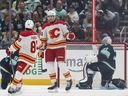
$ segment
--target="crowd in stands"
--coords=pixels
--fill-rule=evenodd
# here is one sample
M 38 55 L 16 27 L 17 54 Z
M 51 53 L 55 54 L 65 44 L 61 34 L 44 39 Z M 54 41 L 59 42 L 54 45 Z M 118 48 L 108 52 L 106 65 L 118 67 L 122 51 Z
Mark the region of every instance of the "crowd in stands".
M 0 48 L 6 48 L 13 42 L 18 38 L 18 36 L 23 29 L 24 31 L 24 24 L 27 19 L 31 19 L 34 21 L 35 25 L 34 29 L 32 29 L 38 33 L 40 33 L 41 29 L 41 25 L 43 25 L 47 20 L 47 13 L 50 9 L 55 11 L 57 15 L 57 19 L 59 19 L 64 20 L 68 27 L 70 31 L 75 33 L 76 37 L 77 38 L 73 41 L 78 41 L 83 42 L 81 41 L 88 42 L 92 42 L 92 0 L 0 0 L 1 1 L 0 6 Z M 100 41 L 100 35 L 104 33 L 108 33 L 114 40 L 114 34 L 117 30 L 118 32 L 119 23 L 120 19 L 123 14 L 123 10 L 128 9 L 128 0 L 96 0 L 96 29 L 97 35 L 96 37 L 97 41 Z M 9 1 L 13 1 L 11 3 L 11 8 Z

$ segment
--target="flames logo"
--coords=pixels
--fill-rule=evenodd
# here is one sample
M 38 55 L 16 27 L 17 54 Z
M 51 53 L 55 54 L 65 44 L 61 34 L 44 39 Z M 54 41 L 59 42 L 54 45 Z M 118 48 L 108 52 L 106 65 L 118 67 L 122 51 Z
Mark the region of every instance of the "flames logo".
M 55 28 L 49 31 L 50 37 L 51 38 L 53 39 L 59 37 L 60 33 L 59 34 L 60 29 L 59 28 Z

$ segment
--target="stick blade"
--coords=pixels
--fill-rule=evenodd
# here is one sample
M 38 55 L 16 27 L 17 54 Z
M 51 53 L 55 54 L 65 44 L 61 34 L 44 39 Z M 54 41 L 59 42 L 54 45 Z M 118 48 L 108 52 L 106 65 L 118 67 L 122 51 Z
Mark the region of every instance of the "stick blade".
M 47 69 L 43 69 L 42 72 L 47 72 Z

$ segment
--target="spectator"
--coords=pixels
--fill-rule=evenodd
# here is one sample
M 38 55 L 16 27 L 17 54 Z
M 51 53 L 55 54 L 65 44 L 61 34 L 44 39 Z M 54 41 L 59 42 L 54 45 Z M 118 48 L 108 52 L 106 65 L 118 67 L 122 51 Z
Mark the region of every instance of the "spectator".
M 36 12 L 37 10 L 38 17 L 40 20 L 38 21 L 42 24 L 44 24 L 46 21 L 46 13 L 44 11 L 43 6 L 39 5 L 38 5 L 35 10 Z
M 6 2 L 5 8 L 2 10 L 1 9 L 2 16 L 2 18 L 3 20 L 6 15 L 10 15 L 9 12 L 10 14 L 9 6 L 9 2 Z M 11 9 L 11 16 L 13 20 L 16 15 L 16 12 L 15 11 Z
M 16 0 L 12 2 L 12 9 L 15 11 L 19 10 L 18 9 L 18 5 L 20 1 L 23 1 L 21 0 Z
M 26 3 L 26 8 L 31 12 L 33 12 L 39 4 L 40 6 L 41 4 L 40 0 L 27 0 Z
M 92 22 L 92 2 L 87 1 L 89 2 L 87 2 L 86 0 L 86 4 L 87 3 L 85 8 L 79 13 L 79 19 L 80 23 L 83 28 L 86 28 L 87 25 Z
M 119 17 L 118 13 L 110 12 L 112 11 L 105 9 L 107 10 L 102 11 L 104 10 L 99 10 L 97 14 L 97 23 L 96 21 L 97 25 L 96 23 L 97 27 L 96 25 L 97 30 L 99 30 L 106 31 L 113 40 L 114 36 L 113 37 L 114 33 L 113 30 L 117 28 L 119 24 Z
M 24 23 L 25 25 L 24 16 L 22 13 L 18 13 L 20 14 L 17 14 L 15 19 L 14 22 L 14 30 L 19 34 L 21 34 L 19 33 L 25 29 Z
M 3 38 L 1 42 L 1 47 L 4 49 L 8 48 L 10 44 L 11 40 L 10 42 L 8 33 L 5 32 L 1 35 L 3 35 Z
M 63 6 L 62 8 L 66 10 L 68 9 L 68 5 L 67 0 L 62 0 L 62 5 L 63 3 L 62 7 Z
M 2 23 L 2 38 L 3 36 L 1 44 L 2 48 L 7 48 L 9 46 L 10 42 L 13 42 L 8 40 L 10 40 L 9 31 L 10 31 L 9 26 L 12 28 L 13 31 L 13 24 L 11 24 L 11 27 L 9 23 L 10 21 L 9 22 L 10 19 L 8 15 L 5 15 L 4 20 Z
M 43 23 L 42 19 L 43 21 L 42 17 L 41 19 L 37 11 L 34 11 L 32 14 L 32 18 L 35 24 L 34 28 L 33 29 L 35 32 L 40 33 L 42 29 L 41 26 Z
M 87 0 L 86 1 L 82 0 L 72 0 L 71 4 L 68 4 L 70 5 L 68 6 L 73 5 L 77 12 L 80 13 L 85 7 L 85 3 L 86 5 Z
M 50 0 L 44 0 L 43 7 L 45 11 L 46 14 L 48 11 L 53 9 L 53 5 L 51 4 Z
M 1 24 L 2 28 L 2 33 L 8 33 L 9 31 L 9 24 L 10 18 L 8 14 L 6 16 L 5 14 L 4 21 L 2 21 L 2 26 Z
M 101 3 L 101 8 L 102 10 L 107 9 L 111 11 L 112 12 L 120 12 L 121 7 L 121 3 L 119 2 L 122 0 L 102 0 Z
M 19 1 L 18 6 L 17 14 L 18 12 L 18 14 L 21 13 L 24 15 L 24 19 L 25 21 L 29 19 L 31 19 L 31 12 L 26 8 L 25 7 L 25 2 L 23 1 Z
M 63 19 L 65 22 L 68 28 L 68 30 L 72 30 L 71 29 L 73 25 L 73 23 L 70 18 L 69 15 L 65 15 Z
M 92 42 L 92 24 L 88 24 L 86 27 L 85 36 L 85 41 L 88 42 Z
M 63 19 L 63 18 L 67 13 L 65 9 L 63 9 L 63 5 L 61 0 L 59 0 L 56 2 L 56 6 L 53 10 L 55 13 L 56 11 L 57 19 Z
M 72 31 L 75 35 L 76 36 L 75 41 L 84 41 L 85 37 L 85 33 L 84 30 L 81 29 L 80 26 L 79 22 L 74 22 L 73 26 Z
M 72 22 L 75 23 L 73 22 L 78 22 L 79 20 L 79 16 L 77 12 L 74 7 L 74 6 L 71 5 L 69 8 L 69 10 L 68 14 L 71 19 Z

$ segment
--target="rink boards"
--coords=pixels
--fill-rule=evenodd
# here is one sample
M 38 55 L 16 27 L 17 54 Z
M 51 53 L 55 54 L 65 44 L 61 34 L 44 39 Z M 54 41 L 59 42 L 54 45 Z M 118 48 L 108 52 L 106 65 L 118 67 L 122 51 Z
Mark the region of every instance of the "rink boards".
M 95 44 L 94 47 L 90 44 L 78 44 L 74 43 L 72 44 L 68 44 L 67 51 L 67 60 L 66 58 L 67 65 L 63 67 L 65 67 L 68 68 L 70 71 L 71 72 L 74 83 L 79 82 L 77 81 L 83 78 L 83 75 L 82 70 L 84 65 L 87 61 L 87 57 L 88 58 L 88 62 L 92 62 L 97 61 L 97 58 L 93 55 L 97 54 L 97 50 Z M 24 78 L 23 83 L 29 85 L 49 85 L 50 83 L 48 75 L 48 72 L 44 72 L 44 73 L 41 72 L 42 68 L 41 64 L 37 62 L 34 66 L 30 68 L 24 76 Z M 125 67 L 128 67 L 123 63 L 125 63 L 124 59 L 125 57 L 124 52 L 124 48 L 122 47 L 115 49 L 117 53 L 116 62 L 117 63 L 116 70 L 114 74 L 114 78 L 116 78 L 127 79 L 128 75 L 125 73 L 128 73 Z M 4 57 L 2 56 L 6 56 L 5 51 L 6 50 L 0 50 L 0 60 Z M 96 83 L 100 83 L 100 75 L 98 72 L 97 75 L 94 80 L 94 83 L 96 80 Z M 47 68 L 44 59 L 43 60 L 43 68 Z M 64 82 L 64 79 L 60 74 L 60 81 Z M 125 44 L 120 44 L 120 46 L 122 46 Z M 128 61 L 128 56 L 127 59 Z M 62 75 L 61 71 L 60 72 Z M 56 66 L 55 68 L 57 68 Z M 96 85 L 97 87 L 97 84 Z

